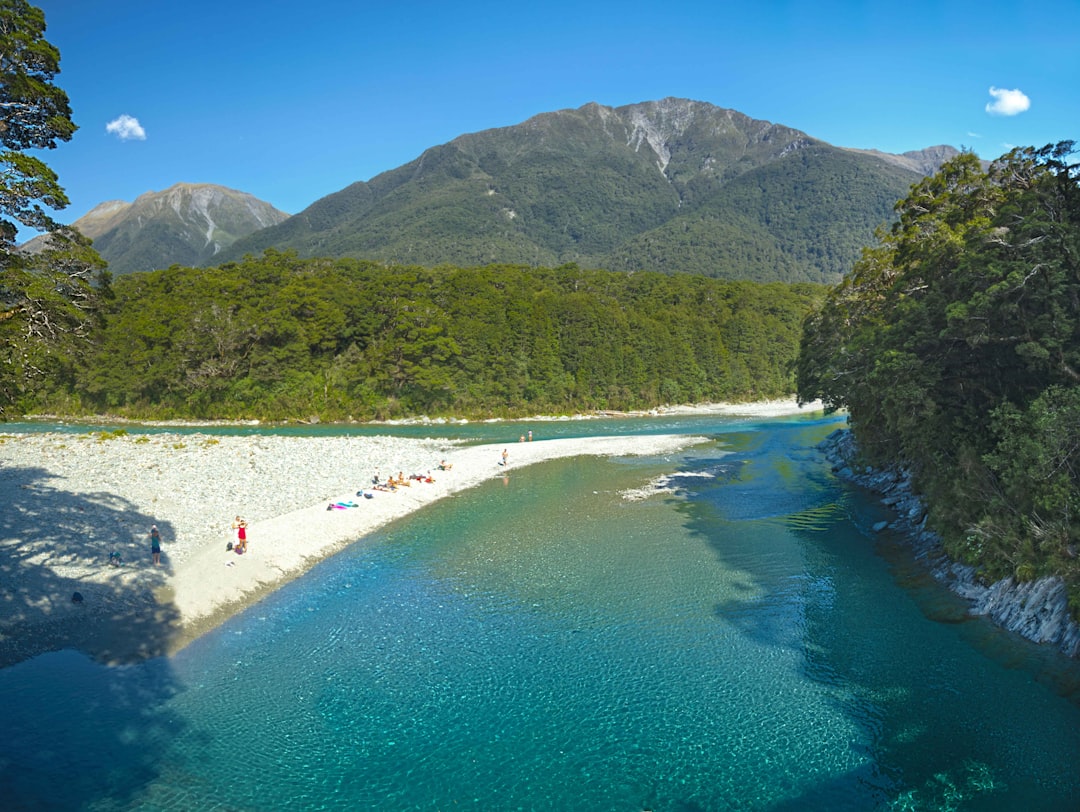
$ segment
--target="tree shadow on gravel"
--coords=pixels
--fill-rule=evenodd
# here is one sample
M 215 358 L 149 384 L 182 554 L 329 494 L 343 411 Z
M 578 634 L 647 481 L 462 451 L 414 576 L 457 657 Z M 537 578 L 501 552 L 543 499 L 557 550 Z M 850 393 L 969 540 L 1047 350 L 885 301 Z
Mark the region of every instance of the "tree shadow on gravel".
M 67 492 L 55 476 L 41 468 L 20 467 L 0 469 L 0 485 L 7 501 L 0 517 L 0 668 L 52 650 L 76 647 L 102 663 L 134 662 L 166 652 L 176 633 L 178 615 L 163 588 L 171 568 L 167 549 L 174 529 L 142 511 L 140 507 L 106 492 L 83 495 Z M 150 557 L 149 530 L 156 522 L 164 540 L 161 566 L 155 567 Z M 123 563 L 113 567 L 109 554 L 119 555 Z M 76 592 L 82 597 L 80 602 L 72 601 Z
M 168 700 L 180 690 L 169 658 L 156 656 L 167 652 L 177 633 L 178 615 L 164 588 L 170 567 L 168 549 L 174 530 L 134 504 L 108 493 L 74 494 L 64 490 L 64 481 L 37 466 L 0 468 L 0 490 L 6 501 L 0 520 L 0 726 L 0 794 L 5 809 L 129 808 L 155 789 L 166 766 L 168 744 L 187 729 L 187 723 L 169 708 Z M 164 540 L 161 566 L 153 566 L 148 531 L 156 522 Z M 118 553 L 124 563 L 113 567 L 109 553 Z M 77 591 L 83 601 L 71 601 Z

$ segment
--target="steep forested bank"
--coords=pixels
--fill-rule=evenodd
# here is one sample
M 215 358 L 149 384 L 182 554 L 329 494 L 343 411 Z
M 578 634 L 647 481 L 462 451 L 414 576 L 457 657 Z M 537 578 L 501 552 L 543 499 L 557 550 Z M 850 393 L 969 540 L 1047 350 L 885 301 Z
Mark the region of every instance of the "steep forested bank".
M 298 259 L 294 254 L 273 252 L 213 269 L 174 268 L 116 278 L 94 351 L 85 363 L 71 364 L 54 374 L 50 390 L 29 406 L 69 413 L 110 413 L 134 417 L 375 419 L 411 415 L 502 416 L 608 408 L 643 408 L 665 403 L 769 398 L 791 394 L 802 319 L 826 291 L 820 286 L 729 282 L 700 277 L 584 271 L 574 266 L 546 269 L 499 266 L 425 269 L 351 260 Z
M 916 185 L 898 207 L 899 221 L 863 258 L 806 323 L 797 372 L 799 397 L 847 409 L 860 448 L 869 463 L 882 466 L 899 463 L 911 469 L 928 506 L 928 520 L 953 558 L 975 566 L 987 582 L 1010 577 L 1022 583 L 1052 575 L 1065 579 L 1074 615 L 1080 609 L 1080 188 L 1071 141 L 1052 146 L 1014 150 L 984 171 L 974 155 L 963 155 L 946 164 L 938 174 Z

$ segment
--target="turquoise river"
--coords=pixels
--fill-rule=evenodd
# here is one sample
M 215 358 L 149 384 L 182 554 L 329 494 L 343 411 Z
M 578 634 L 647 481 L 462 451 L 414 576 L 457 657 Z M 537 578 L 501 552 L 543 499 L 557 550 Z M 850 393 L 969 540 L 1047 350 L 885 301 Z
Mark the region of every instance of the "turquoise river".
M 386 526 L 169 658 L 123 667 L 102 667 L 74 651 L 54 652 L 0 671 L 0 808 L 7 810 L 667 810 L 1077 810 L 1080 806 L 1080 670 L 1075 663 L 966 615 L 965 605 L 926 576 L 898 536 L 869 529 L 890 514 L 875 498 L 835 479 L 816 445 L 844 421 L 819 416 L 757 420 L 698 417 L 533 423 L 538 437 L 636 432 L 701 434 L 710 442 L 666 457 L 562 460 L 518 470 Z M 524 423 L 390 430 L 500 442 Z M 669 476 L 669 491 L 633 500 L 626 494 Z

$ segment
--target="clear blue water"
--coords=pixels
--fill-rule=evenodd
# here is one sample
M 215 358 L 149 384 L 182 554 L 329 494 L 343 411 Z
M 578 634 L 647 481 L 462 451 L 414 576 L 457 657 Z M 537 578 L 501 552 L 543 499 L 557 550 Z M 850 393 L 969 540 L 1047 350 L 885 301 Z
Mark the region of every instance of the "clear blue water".
M 715 442 L 668 458 L 567 460 L 530 467 L 433 506 L 362 541 L 173 657 L 121 668 L 100 667 L 76 652 L 55 652 L 0 672 L 0 806 L 6 809 L 347 810 L 1075 810 L 1080 792 L 1080 677 L 1075 664 L 965 616 L 963 605 L 923 575 L 899 540 L 867 530 L 886 513 L 873 499 L 836 482 L 814 446 L 839 424 L 836 420 L 723 421 L 697 419 L 576 424 L 568 432 L 679 431 L 710 434 Z M 620 492 L 675 471 L 679 492 L 630 502 Z

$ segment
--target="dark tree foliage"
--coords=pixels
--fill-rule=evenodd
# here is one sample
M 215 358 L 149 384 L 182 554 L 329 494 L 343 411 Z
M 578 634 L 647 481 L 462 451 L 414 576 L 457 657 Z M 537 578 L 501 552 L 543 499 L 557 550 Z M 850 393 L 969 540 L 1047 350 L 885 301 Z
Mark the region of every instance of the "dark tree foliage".
M 97 298 L 107 285 L 103 263 L 82 236 L 55 223 L 42 207 L 63 208 L 68 202 L 55 173 L 41 160 L 24 152 L 31 149 L 49 149 L 70 138 L 75 130 L 66 94 L 51 83 L 59 68 L 59 51 L 44 39 L 45 23 L 43 12 L 22 0 L 0 0 L 0 144 L 4 148 L 0 155 L 0 385 L 0 416 L 27 394 L 30 386 L 48 374 L 68 369 L 92 327 Z M 52 232 L 49 248 L 36 256 L 15 251 L 16 224 Z
M 912 466 L 928 499 L 931 519 L 954 555 L 981 566 L 989 578 L 1063 574 L 1071 586 L 1075 606 L 1080 606 L 1080 468 L 1078 400 L 1080 396 L 1080 189 L 1071 141 L 1041 148 L 1016 149 L 983 170 L 973 155 L 962 155 L 916 186 L 898 206 L 899 221 L 863 258 L 806 323 L 796 372 L 800 399 L 822 398 L 831 408 L 846 408 L 861 446 L 872 462 L 900 461 Z
M 43 12 L 22 0 L 0 0 L 0 142 L 5 150 L 0 155 L 0 212 L 25 226 L 45 230 L 55 225 L 38 204 L 43 203 L 53 208 L 63 208 L 68 202 L 55 174 L 40 159 L 24 154 L 27 149 L 54 149 L 59 141 L 69 141 L 76 128 L 71 119 L 71 111 L 66 94 L 51 83 L 59 69 L 59 51 L 44 39 L 45 21 Z M 15 225 L 4 218 L 0 223 L 3 248 L 10 248 L 15 237 Z
M 662 403 L 770 398 L 794 392 L 793 368 L 802 320 L 826 290 L 818 286 L 728 282 L 701 277 L 587 271 L 571 265 L 549 270 L 507 266 L 419 268 L 350 260 L 303 260 L 290 253 L 271 252 L 214 269 L 173 268 L 118 277 L 96 355 L 70 376 L 58 379 L 44 405 L 145 417 L 372 419 L 413 415 L 503 416 L 652 407 Z

